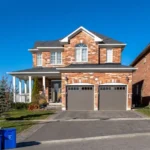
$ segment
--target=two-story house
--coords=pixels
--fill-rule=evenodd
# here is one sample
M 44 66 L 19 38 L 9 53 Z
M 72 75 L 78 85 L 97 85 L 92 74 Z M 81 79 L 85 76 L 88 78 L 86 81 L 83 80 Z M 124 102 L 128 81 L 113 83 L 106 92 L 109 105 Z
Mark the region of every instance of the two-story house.
M 52 41 L 36 42 L 33 48 L 28 50 L 32 53 L 33 59 L 33 68 L 29 69 L 12 72 L 8 72 L 13 76 L 13 86 L 15 92 L 16 81 L 16 77 L 20 79 L 19 82 L 19 89 L 20 103 L 22 100 L 21 96 L 25 94 L 21 92 L 22 82 L 24 79 L 25 93 L 29 95 L 29 102 L 31 102 L 32 86 L 32 80 L 35 76 L 39 78 L 39 82 L 41 86 L 41 88 L 39 92 L 43 91 L 46 95 L 47 99 L 50 103 L 56 103 L 61 104 L 63 110 L 130 110 L 132 101 L 132 72 L 136 69 L 129 66 L 125 66 L 121 64 L 121 54 L 126 44 L 92 31 L 87 30 L 83 27 L 80 27 L 62 39 Z M 16 100 L 16 94 L 14 91 L 14 103 Z M 27 86 L 29 86 L 29 93 L 27 90 Z
M 150 45 L 149 43 L 135 59 L 131 64 L 131 66 L 138 68 L 133 74 L 133 104 L 136 106 L 145 105 L 145 106 L 150 104 Z

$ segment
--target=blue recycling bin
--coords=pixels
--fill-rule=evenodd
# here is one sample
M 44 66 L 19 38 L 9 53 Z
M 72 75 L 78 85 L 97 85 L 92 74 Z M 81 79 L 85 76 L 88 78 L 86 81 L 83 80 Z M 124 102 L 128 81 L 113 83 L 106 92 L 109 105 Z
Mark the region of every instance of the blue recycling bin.
M 2 150 L 2 135 L 0 135 L 0 150 Z
M 14 128 L 4 128 L 0 131 L 2 135 L 2 149 L 11 149 L 16 148 L 16 129 Z

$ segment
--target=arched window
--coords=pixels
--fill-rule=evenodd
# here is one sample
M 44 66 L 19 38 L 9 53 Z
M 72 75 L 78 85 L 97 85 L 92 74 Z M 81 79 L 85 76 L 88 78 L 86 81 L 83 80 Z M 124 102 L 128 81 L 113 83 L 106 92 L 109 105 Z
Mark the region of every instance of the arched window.
M 79 62 L 87 62 L 88 60 L 88 49 L 86 45 L 81 43 L 79 44 L 77 44 L 75 48 L 76 52 L 75 51 L 76 57 L 76 61 Z

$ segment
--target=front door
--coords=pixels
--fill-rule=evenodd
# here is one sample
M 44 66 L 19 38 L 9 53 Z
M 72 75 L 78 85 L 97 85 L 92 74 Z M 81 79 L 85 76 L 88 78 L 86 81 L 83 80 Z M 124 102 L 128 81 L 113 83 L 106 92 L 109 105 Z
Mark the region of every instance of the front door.
M 57 80 L 52 80 L 51 83 L 51 98 L 50 102 L 55 103 L 60 103 L 61 101 L 61 81 Z

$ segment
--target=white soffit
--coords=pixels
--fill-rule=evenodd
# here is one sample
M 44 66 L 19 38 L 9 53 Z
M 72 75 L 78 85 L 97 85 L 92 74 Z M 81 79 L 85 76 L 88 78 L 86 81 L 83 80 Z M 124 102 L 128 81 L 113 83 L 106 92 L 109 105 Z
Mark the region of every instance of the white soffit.
M 96 42 L 100 42 L 104 40 L 95 35 L 94 34 L 83 27 L 82 26 L 78 28 L 67 36 L 61 40 L 59 41 L 63 43 L 64 41 L 64 43 L 68 43 L 69 37 L 76 34 L 77 33 L 81 30 L 85 31 L 87 33 L 93 37 L 95 41 Z

